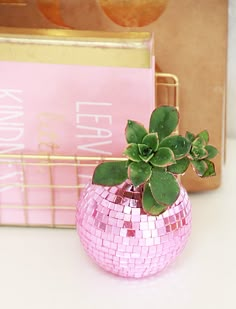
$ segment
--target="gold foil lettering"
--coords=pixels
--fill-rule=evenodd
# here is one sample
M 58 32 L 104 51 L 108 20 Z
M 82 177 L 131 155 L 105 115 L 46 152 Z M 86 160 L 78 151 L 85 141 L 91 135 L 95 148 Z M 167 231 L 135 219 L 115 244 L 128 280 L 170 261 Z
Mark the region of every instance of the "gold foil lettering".
M 40 113 L 38 116 L 38 121 L 39 119 L 37 131 L 38 139 L 38 149 L 41 154 L 46 152 L 46 154 L 53 154 L 55 149 L 59 149 L 59 145 L 57 144 L 57 140 L 59 136 L 60 132 L 56 132 L 54 126 L 56 122 L 57 128 L 61 127 L 60 126 L 60 124 L 64 119 L 63 115 L 59 114 L 49 113 Z

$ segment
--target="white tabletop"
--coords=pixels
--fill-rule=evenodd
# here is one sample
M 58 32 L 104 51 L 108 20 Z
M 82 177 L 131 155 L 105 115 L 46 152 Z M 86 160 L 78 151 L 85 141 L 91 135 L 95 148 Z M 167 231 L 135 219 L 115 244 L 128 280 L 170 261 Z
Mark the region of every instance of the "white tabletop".
M 157 276 L 140 280 L 128 280 L 110 275 L 93 264 L 84 252 L 77 236 L 75 230 L 46 229 L 30 228 L 0 228 L 0 309 L 44 309 L 53 308 L 60 309 L 79 308 L 83 309 L 90 308 L 108 309 L 134 308 L 195 309 L 206 308 L 211 309 L 236 308 L 236 188 L 233 184 L 233 178 L 236 171 L 236 163 L 232 161 L 236 156 L 236 140 L 230 139 L 228 143 L 228 159 L 224 172 L 223 183 L 221 187 L 214 191 L 199 194 L 190 194 L 193 207 L 193 230 L 187 246 L 181 256 L 177 259 L 176 263 Z

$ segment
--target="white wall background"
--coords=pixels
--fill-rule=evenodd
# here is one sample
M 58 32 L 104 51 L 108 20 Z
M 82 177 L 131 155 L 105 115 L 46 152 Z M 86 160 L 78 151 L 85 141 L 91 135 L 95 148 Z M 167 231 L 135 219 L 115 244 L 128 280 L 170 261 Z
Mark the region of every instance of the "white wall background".
M 227 94 L 227 122 L 228 136 L 236 138 L 236 0 L 229 0 L 229 24 L 228 57 L 228 73 Z

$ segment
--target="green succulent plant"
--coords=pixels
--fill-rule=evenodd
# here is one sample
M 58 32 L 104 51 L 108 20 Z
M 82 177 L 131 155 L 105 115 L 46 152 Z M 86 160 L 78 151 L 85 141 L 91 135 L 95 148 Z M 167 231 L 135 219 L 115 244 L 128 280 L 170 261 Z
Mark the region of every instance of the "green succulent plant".
M 148 132 L 142 124 L 132 120 L 128 120 L 125 132 L 126 138 L 128 145 L 124 152 L 127 160 L 112 162 L 104 162 L 97 166 L 94 172 L 92 182 L 96 184 L 107 186 L 111 186 L 120 184 L 129 178 L 135 187 L 143 186 L 142 203 L 144 211 L 151 215 L 159 215 L 175 202 L 179 195 L 180 191 L 179 183 L 177 179 L 177 175 L 183 175 L 191 164 L 193 168 L 200 177 L 215 176 L 215 168 L 214 163 L 210 160 L 216 156 L 218 152 L 214 146 L 208 144 L 209 140 L 209 135 L 207 129 L 196 135 L 186 131 L 185 137 L 174 133 L 179 121 L 179 113 L 175 107 L 167 106 L 161 106 L 153 111 L 150 119 L 149 130 Z

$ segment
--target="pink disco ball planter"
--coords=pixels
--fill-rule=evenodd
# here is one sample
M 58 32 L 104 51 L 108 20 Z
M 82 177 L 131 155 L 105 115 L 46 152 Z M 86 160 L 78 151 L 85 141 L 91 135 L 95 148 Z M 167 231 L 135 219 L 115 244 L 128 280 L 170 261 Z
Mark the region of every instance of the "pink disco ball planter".
M 187 194 L 184 188 L 182 187 L 178 198 L 175 203 L 159 216 L 154 216 L 148 215 L 142 210 L 141 193 L 142 189 L 134 191 L 133 186 L 128 180 L 120 185 L 111 187 L 106 187 L 90 184 L 86 187 L 78 204 L 76 222 L 77 220 L 77 228 L 80 238 L 82 244 L 89 256 L 101 267 L 107 271 L 120 276 L 135 278 L 141 278 L 158 273 L 175 260 L 184 248 L 190 234 L 191 228 L 191 205 Z
M 78 203 L 76 219 L 78 232 L 82 243 L 89 256 L 102 268 L 114 274 L 125 277 L 140 278 L 156 274 L 173 262 L 183 249 L 188 239 L 191 229 L 191 208 L 188 196 L 185 190 L 178 181 L 178 175 L 183 175 L 191 164 L 199 177 L 215 176 L 215 166 L 211 160 L 217 153 L 217 149 L 213 146 L 208 144 L 209 140 L 208 130 L 201 131 L 197 136 L 187 131 L 184 137 L 175 133 L 179 120 L 179 113 L 175 107 L 167 106 L 162 106 L 155 109 L 151 115 L 148 132 L 140 123 L 128 119 L 125 134 L 128 145 L 123 153 L 127 158 L 116 159 L 112 158 L 98 165 L 95 169 L 92 181 L 84 190 Z

